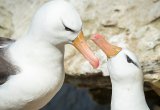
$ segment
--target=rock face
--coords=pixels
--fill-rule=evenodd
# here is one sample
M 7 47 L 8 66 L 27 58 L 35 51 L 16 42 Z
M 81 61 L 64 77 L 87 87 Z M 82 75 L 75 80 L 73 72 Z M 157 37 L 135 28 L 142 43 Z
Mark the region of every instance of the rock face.
M 4 37 L 8 37 L 12 35 L 13 33 L 12 16 L 12 13 L 11 15 L 10 11 L 7 10 L 7 9 L 0 5 L 0 36 Z
M 149 83 L 152 88 L 160 95 L 160 0 L 133 0 L 135 1 L 127 0 L 115 0 L 117 1 L 109 0 L 77 0 L 79 1 L 73 0 L 68 0 L 75 6 L 80 14 L 83 21 L 83 30 L 86 37 L 87 41 L 91 48 L 95 53 L 101 60 L 101 66 L 97 69 L 93 69 L 90 65 L 77 50 L 70 45 L 66 45 L 65 60 L 65 70 L 68 75 L 78 75 L 82 74 L 86 75 L 86 73 L 95 73 L 102 72 L 107 74 L 106 65 L 105 66 L 106 61 L 106 57 L 102 51 L 97 47 L 93 43 L 90 39 L 91 34 L 100 33 L 106 36 L 106 39 L 109 39 L 109 41 L 118 45 L 121 45 L 130 49 L 136 53 L 142 65 L 142 68 L 144 73 L 145 81 Z M 11 36 L 13 38 L 17 38 L 27 31 L 33 15 L 37 9 L 39 7 L 48 0 L 13 0 L 15 1 L 7 0 L 0 0 L 0 35 L 3 37 L 7 37 Z
M 5 13 L 6 16 L 0 14 L 0 16 L 3 19 L 10 19 L 9 24 L 11 21 L 12 27 L 8 25 L 8 21 L 3 22 L 6 24 L 4 25 L 6 25 L 14 30 L 14 31 L 10 33 L 10 36 L 12 36 L 12 38 L 17 38 L 24 34 L 27 30 L 31 21 L 31 19 L 37 9 L 38 8 L 45 2 L 48 0 L 35 0 L 37 1 L 31 0 L 23 0 L 25 1 L 17 0 L 13 0 L 15 1 L 9 0 L 1 0 L 0 3 L 1 4 L 3 8 L 1 9 L 0 13 L 2 12 Z M 10 15 L 10 16 L 7 14 L 8 12 Z M 0 24 L 1 26 L 1 21 Z

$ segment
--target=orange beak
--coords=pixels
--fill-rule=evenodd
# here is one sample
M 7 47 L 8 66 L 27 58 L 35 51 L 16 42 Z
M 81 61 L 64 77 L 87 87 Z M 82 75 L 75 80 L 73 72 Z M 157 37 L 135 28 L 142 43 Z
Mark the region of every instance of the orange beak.
M 91 39 L 92 39 L 93 43 L 94 41 L 96 45 L 97 44 L 103 51 L 107 56 L 109 58 L 110 58 L 117 55 L 122 49 L 122 48 L 112 45 L 106 41 L 104 36 L 97 34 L 95 35 L 93 35 Z
M 77 37 L 73 42 L 72 44 L 79 50 L 82 54 L 90 63 L 93 67 L 93 68 L 97 68 L 99 65 L 99 60 L 93 53 L 89 48 L 86 42 L 85 43 L 83 32 L 81 31 Z

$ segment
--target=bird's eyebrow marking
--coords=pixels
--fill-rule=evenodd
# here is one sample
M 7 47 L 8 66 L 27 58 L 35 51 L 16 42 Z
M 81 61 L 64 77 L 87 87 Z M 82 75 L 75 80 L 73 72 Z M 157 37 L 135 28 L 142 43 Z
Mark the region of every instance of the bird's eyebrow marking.
M 63 27 L 64 26 L 66 31 L 70 31 L 74 33 L 75 31 L 76 33 L 76 31 L 66 26 L 62 20 Z
M 127 61 L 128 63 L 132 63 L 133 64 L 137 67 L 139 68 L 138 64 L 133 61 L 128 55 L 126 55 Z

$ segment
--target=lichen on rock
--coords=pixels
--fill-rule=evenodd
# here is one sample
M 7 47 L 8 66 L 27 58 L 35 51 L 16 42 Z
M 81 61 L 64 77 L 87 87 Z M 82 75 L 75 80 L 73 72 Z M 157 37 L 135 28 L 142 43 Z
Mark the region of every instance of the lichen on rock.
M 13 33 L 13 27 L 12 20 L 12 16 L 11 12 L 7 10 L 7 9 L 0 5 L 0 36 L 3 37 L 10 37 Z

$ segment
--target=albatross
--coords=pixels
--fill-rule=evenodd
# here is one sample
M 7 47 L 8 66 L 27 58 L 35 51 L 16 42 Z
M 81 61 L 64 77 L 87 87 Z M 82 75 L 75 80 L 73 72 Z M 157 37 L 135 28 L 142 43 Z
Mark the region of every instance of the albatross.
M 97 34 L 92 36 L 92 39 L 98 47 L 99 46 L 106 55 L 108 58 L 107 65 L 110 76 L 112 85 L 112 93 L 111 106 L 111 110 L 149 110 L 149 108 L 146 102 L 143 87 L 143 75 L 140 64 L 137 58 L 134 53 L 127 49 L 112 45 L 113 44 L 108 43 L 102 35 Z
M 92 52 L 89 48 L 84 39 L 82 29 L 82 22 L 78 13 L 71 4 L 63 0 L 55 0 L 44 4 L 35 14 L 32 21 L 29 29 L 27 33 L 22 36 L 17 40 L 13 40 L 4 38 L 0 38 L 0 110 L 38 110 L 48 103 L 54 95 L 58 92 L 61 87 L 63 83 L 65 74 L 64 73 L 63 60 L 64 62 L 64 45 L 67 43 L 74 45 L 84 56 L 90 63 L 94 68 L 97 68 L 99 64 L 99 60 Z

